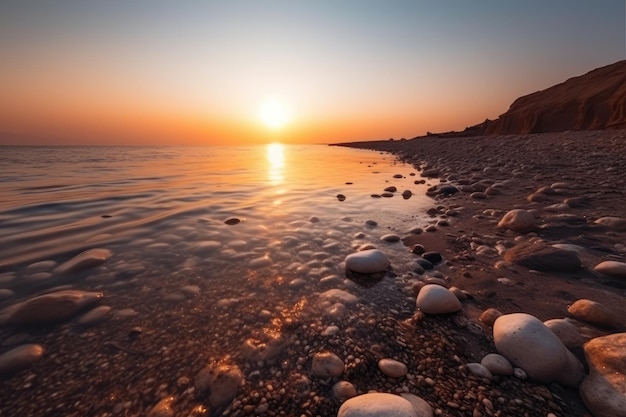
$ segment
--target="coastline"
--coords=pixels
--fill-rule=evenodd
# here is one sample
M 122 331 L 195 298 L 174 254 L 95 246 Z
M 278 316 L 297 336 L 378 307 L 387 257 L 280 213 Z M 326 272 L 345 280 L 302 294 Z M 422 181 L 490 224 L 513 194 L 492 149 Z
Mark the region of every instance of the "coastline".
M 626 219 L 626 178 L 623 164 L 626 159 L 626 130 L 606 130 L 539 134 L 451 138 L 427 137 L 410 140 L 344 143 L 336 145 L 390 152 L 404 162 L 412 163 L 431 187 L 429 194 L 433 199 L 433 206 L 428 212 L 432 231 L 402 237 L 406 247 L 421 243 L 427 251 L 439 251 L 447 262 L 437 268 L 447 277 L 450 286 L 455 286 L 468 293 L 472 298 L 463 302 L 463 314 L 472 321 L 479 322 L 483 311 L 493 308 L 504 314 L 523 312 L 533 315 L 542 321 L 558 318 L 571 318 L 567 308 L 578 299 L 588 299 L 601 303 L 622 319 L 617 328 L 610 329 L 579 323 L 579 329 L 586 339 L 622 331 L 626 326 L 626 283 L 624 279 L 609 277 L 594 271 L 594 266 L 608 260 L 624 262 L 626 258 L 626 228 L 611 227 L 594 223 L 597 219 L 608 216 Z M 505 261 L 505 254 L 514 244 L 537 241 L 575 248 L 582 265 L 579 269 L 539 271 Z M 537 219 L 537 227 L 524 233 L 498 228 L 497 224 L 506 212 L 513 209 L 530 210 Z M 566 390 L 573 415 L 585 415 L 586 411 L 576 390 Z M 452 185 L 460 191 L 448 195 L 440 190 L 447 185 Z M 584 362 L 584 353 L 581 346 L 571 351 Z M 492 332 L 488 325 L 483 329 L 488 335 Z

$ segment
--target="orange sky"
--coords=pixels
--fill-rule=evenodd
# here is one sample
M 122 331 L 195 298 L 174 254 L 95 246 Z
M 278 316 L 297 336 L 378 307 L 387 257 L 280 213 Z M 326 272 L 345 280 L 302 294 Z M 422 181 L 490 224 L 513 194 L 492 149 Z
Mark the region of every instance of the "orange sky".
M 244 1 L 224 2 L 104 2 L 100 4 L 65 2 L 32 6 L 19 2 L 3 2 L 0 6 L 0 49 L 4 58 L 0 70 L 0 144 L 237 144 L 279 141 L 290 143 L 318 143 L 412 137 L 431 131 L 459 130 L 505 112 L 514 99 L 624 58 L 624 1 L 595 2 L 555 0 L 501 4 L 487 1 L 467 2 L 408 1 L 382 2 L 359 1 L 329 2 Z M 280 129 L 271 129 L 258 115 L 268 96 L 281 96 L 291 117 Z

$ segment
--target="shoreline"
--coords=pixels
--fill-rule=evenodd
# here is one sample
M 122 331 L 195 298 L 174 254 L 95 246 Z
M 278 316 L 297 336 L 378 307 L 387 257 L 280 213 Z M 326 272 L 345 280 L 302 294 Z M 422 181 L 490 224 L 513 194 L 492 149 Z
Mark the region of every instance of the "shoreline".
M 410 140 L 344 143 L 336 145 L 389 152 L 418 169 L 418 178 L 426 179 L 434 205 L 428 211 L 432 231 L 403 237 L 403 241 L 408 248 L 419 243 L 428 251 L 439 251 L 447 262 L 436 269 L 445 275 L 450 286 L 455 286 L 471 295 L 471 299 L 463 302 L 463 312 L 471 321 L 480 322 L 486 333 L 492 330 L 479 320 L 486 309 L 495 309 L 504 314 L 524 312 L 543 320 L 572 317 L 567 308 L 578 299 L 588 299 L 601 303 L 621 318 L 618 327 L 612 329 L 602 328 L 579 322 L 579 329 L 586 339 L 622 331 L 626 328 L 626 283 L 624 279 L 609 277 L 594 271 L 594 266 L 606 260 L 624 262 L 626 258 L 626 227 L 616 228 L 594 223 L 597 219 L 610 216 L 626 219 L 626 177 L 622 166 L 626 156 L 626 130 L 606 130 L 518 135 L 447 138 L 429 137 Z M 576 249 L 582 267 L 573 270 L 538 271 L 505 261 L 505 254 L 514 244 L 538 241 Z M 530 210 L 537 218 L 537 227 L 524 233 L 501 229 L 496 224 L 511 209 Z M 575 415 L 585 415 L 586 411 L 576 390 L 568 390 L 566 397 Z M 449 195 L 441 191 L 447 184 L 456 187 L 458 192 Z M 584 363 L 584 350 L 579 347 L 571 351 Z

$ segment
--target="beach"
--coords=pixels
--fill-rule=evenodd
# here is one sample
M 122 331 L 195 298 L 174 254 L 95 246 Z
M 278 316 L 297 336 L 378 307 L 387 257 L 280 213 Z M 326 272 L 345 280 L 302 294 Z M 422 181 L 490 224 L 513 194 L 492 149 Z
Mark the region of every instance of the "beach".
M 397 394 L 437 416 L 587 416 L 577 390 L 564 384 L 541 382 L 524 375 L 476 374 L 474 369 L 486 355 L 496 352 L 490 319 L 483 312 L 528 313 L 541 320 L 568 317 L 568 307 L 578 299 L 594 299 L 616 314 L 624 311 L 624 280 L 600 274 L 592 269 L 603 260 L 624 260 L 624 229 L 595 223 L 600 218 L 625 218 L 623 164 L 626 154 L 623 130 L 504 137 L 436 138 L 347 144 L 380 152 L 344 153 L 333 147 L 322 155 L 351 155 L 351 167 L 319 183 L 302 174 L 302 162 L 290 165 L 288 148 L 281 164 L 268 156 L 268 162 L 212 190 L 203 180 L 205 158 L 182 159 L 191 172 L 173 181 L 151 173 L 162 164 L 160 156 L 141 170 L 129 191 L 120 192 L 119 183 L 133 165 L 123 161 L 120 173 L 112 176 L 113 196 L 58 203 L 67 211 L 75 207 L 86 216 L 68 247 L 4 266 L 0 335 L 1 412 L 16 415 L 215 416 L 278 415 L 333 416 L 350 397 L 372 392 Z M 581 261 L 576 268 L 551 265 L 529 268 L 507 260 L 507 252 L 520 243 L 538 239 L 564 247 Z M 433 315 L 415 303 L 426 283 L 455 289 L 460 309 Z M 389 260 L 372 275 L 348 271 L 349 256 L 377 249 Z M 530 211 L 537 222 L 521 233 L 496 226 L 507 211 L 518 208 Z M 44 204 L 6 212 L 5 221 L 15 218 L 18 225 L 51 206 Z M 622 322 L 609 329 L 580 322 L 583 339 L 621 331 Z M 99 172 L 104 161 L 85 167 L 85 173 Z M 584 362 L 581 345 L 571 351 Z M 165 206 L 167 215 L 147 215 Z M 174 157 L 169 172 L 182 165 Z M 83 186 L 104 188 L 100 180 Z M 172 149 L 158 150 L 171 160 Z M 51 220 L 76 218 L 57 214 Z M 313 156 L 311 148 L 300 153 Z

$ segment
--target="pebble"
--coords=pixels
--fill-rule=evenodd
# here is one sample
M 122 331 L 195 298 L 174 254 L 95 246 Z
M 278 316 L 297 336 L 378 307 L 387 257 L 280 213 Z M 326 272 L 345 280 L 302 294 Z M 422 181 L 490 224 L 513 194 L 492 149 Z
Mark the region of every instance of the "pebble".
M 399 236 L 395 234 L 386 234 L 380 237 L 381 240 L 392 243 L 397 242 L 401 240 L 400 236 Z
M 376 249 L 367 249 L 369 250 L 364 250 L 348 255 L 345 259 L 345 265 L 348 270 L 360 273 L 368 274 L 371 273 L 381 272 L 385 270 L 389 267 L 390 263 L 385 254 Z
M 492 374 L 497 375 L 513 375 L 513 367 L 509 361 L 503 356 L 499 354 L 495 353 L 490 353 L 485 356 L 481 361 L 481 365 L 488 369 Z
M 208 365 L 199 372 L 194 379 L 195 390 L 200 394 L 209 391 L 209 402 L 212 407 L 218 407 L 226 404 L 234 399 L 243 381 L 243 374 L 237 365 L 223 364 L 218 365 Z
M 408 371 L 407 367 L 404 363 L 388 358 L 383 358 L 378 361 L 378 366 L 380 371 L 384 374 L 390 377 L 395 378 L 400 378 L 405 376 Z
M 224 221 L 224 223 L 228 225 L 235 225 L 240 223 L 241 221 L 240 219 L 236 218 L 230 218 Z
M 491 372 L 488 368 L 483 365 L 479 363 L 469 363 L 465 365 L 469 371 L 480 378 L 484 378 L 489 380 L 493 380 L 493 376 Z
M 572 304 L 568 309 L 568 313 L 578 320 L 607 328 L 619 328 L 623 325 L 617 315 L 602 304 L 588 299 L 579 299 Z
M 348 292 L 338 289 L 330 289 L 323 293 L 319 296 L 318 303 L 329 302 L 334 303 L 338 302 L 347 305 L 355 305 L 358 301 L 358 297 Z
M 332 325 L 327 327 L 322 331 L 321 335 L 324 336 L 333 336 L 339 332 L 340 330 L 338 326 L 337 326 Z
M 456 296 L 447 289 L 441 286 L 433 284 L 428 284 L 421 289 L 416 300 L 416 305 L 417 309 L 427 314 L 441 314 L 452 313 L 461 310 L 462 307 L 460 302 Z
M 50 323 L 68 319 L 79 311 L 94 304 L 103 298 L 102 293 L 78 291 L 76 290 L 62 290 L 34 297 L 8 307 L 0 312 L 0 324 L 28 325 L 35 324 Z
M 385 393 L 377 393 L 375 392 L 359 395 L 349 399 L 342 404 L 337 414 L 337 417 L 421 417 L 413 406 L 410 401 L 397 395 Z
M 594 271 L 598 272 L 602 274 L 618 278 L 626 278 L 626 263 L 617 261 L 604 261 L 594 266 Z
M 44 353 L 44 349 L 41 345 L 33 344 L 25 344 L 12 349 L 0 355 L 0 375 L 10 374 L 19 371 L 28 367 L 40 359 Z
M 357 395 L 356 387 L 351 383 L 347 381 L 339 381 L 332 386 L 332 392 L 335 398 L 341 402 L 343 402 Z
M 102 305 L 92 309 L 86 313 L 78 320 L 78 324 L 85 326 L 90 326 L 95 324 L 103 320 L 107 314 L 111 311 L 111 307 Z
M 432 263 L 433 265 L 438 263 L 442 261 L 443 259 L 442 255 L 438 252 L 431 251 L 427 252 L 423 252 L 422 257 Z
M 346 196 L 342 194 L 338 194 L 336 197 L 338 201 L 344 201 L 346 200 Z
M 331 352 L 318 352 L 313 357 L 311 368 L 311 375 L 315 377 L 325 378 L 328 377 L 337 377 L 342 375 L 345 367 L 343 361 L 338 356 Z
M 499 222 L 497 226 L 500 228 L 507 229 L 522 233 L 532 231 L 536 226 L 536 220 L 534 216 L 529 211 L 521 209 L 515 209 L 506 213 Z
M 267 267 L 271 265 L 272 265 L 272 259 L 267 256 L 266 256 L 254 259 L 249 262 L 249 267 L 254 268 L 258 268 Z
M 56 267 L 53 271 L 56 274 L 62 275 L 77 272 L 89 268 L 97 266 L 103 263 L 113 255 L 113 254 L 110 250 L 102 248 L 96 248 L 87 250 L 75 256 L 69 260 Z
M 561 341 L 569 349 L 583 346 L 584 340 L 577 327 L 569 321 L 564 319 L 552 319 L 544 322 L 544 325 L 550 329 Z

